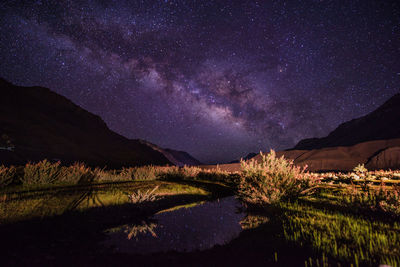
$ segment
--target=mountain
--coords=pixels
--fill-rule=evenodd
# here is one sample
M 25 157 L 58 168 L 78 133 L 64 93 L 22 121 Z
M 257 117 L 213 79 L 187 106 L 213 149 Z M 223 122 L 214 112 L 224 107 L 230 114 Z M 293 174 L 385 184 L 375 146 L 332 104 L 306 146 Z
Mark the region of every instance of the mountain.
M 364 142 L 351 146 L 330 147 L 311 150 L 293 150 L 276 152 L 278 156 L 284 155 L 285 157 L 294 160 L 295 165 L 303 166 L 308 165 L 307 170 L 312 171 L 350 171 L 359 164 L 365 164 L 366 168 L 370 170 L 385 169 L 400 169 L 400 138 L 395 139 L 381 140 Z
M 183 165 L 189 166 L 193 166 L 202 165 L 203 163 L 198 160 L 185 151 L 181 151 L 169 149 L 167 149 L 163 150 L 167 153 L 169 153 L 175 160 L 175 165 L 180 166 L 185 166 Z
M 302 166 L 307 166 L 307 171 L 350 171 L 359 164 L 364 164 L 368 170 L 391 169 L 400 169 L 400 138 L 396 139 L 382 140 L 364 142 L 351 146 L 330 147 L 326 148 L 310 150 L 291 150 L 279 151 L 276 153 L 278 157 L 284 156 L 285 158 L 293 160 L 295 165 Z M 230 163 L 232 164 L 209 165 L 199 166 L 204 169 L 214 169 L 218 168 L 221 170 L 234 172 L 235 171 L 240 171 L 241 169 L 240 163 Z M 259 154 L 252 158 L 261 163 L 261 157 Z
M 159 152 L 163 154 L 170 162 L 177 166 L 182 167 L 186 165 L 187 166 L 195 166 L 203 164 L 198 160 L 196 159 L 188 153 L 184 151 L 179 151 L 171 149 L 166 148 L 166 149 L 160 147 L 156 145 L 144 140 L 140 140 L 142 143 L 147 145 L 154 149 L 154 150 Z
M 296 150 L 307 150 L 324 148 L 328 147 L 345 146 L 351 146 L 362 142 L 378 140 L 383 140 L 400 138 L 400 94 L 397 94 L 392 97 L 376 110 L 362 117 L 343 123 L 327 136 L 322 138 L 313 138 L 301 140 L 293 149 Z
M 241 159 L 246 160 L 248 160 L 256 156 L 257 154 L 258 153 L 251 152 L 249 153 L 244 157 L 242 158 Z M 228 163 L 239 163 L 240 161 L 240 159 L 237 159 L 239 160 L 234 160 Z
M 29 161 L 38 161 L 46 158 L 52 160 L 61 160 L 63 164 L 69 164 L 79 160 L 91 166 L 106 166 L 110 168 L 119 168 L 123 166 L 145 165 L 150 164 L 163 165 L 172 163 L 164 155 L 138 140 L 130 140 L 110 130 L 101 118 L 83 109 L 64 97 L 46 88 L 40 87 L 26 87 L 16 86 L 0 78 L 0 164 L 23 164 Z
M 359 164 L 365 164 L 368 170 L 387 169 L 400 169 L 400 94 L 396 94 L 376 110 L 363 117 L 343 123 L 326 137 L 322 138 L 317 138 L 305 139 L 301 141 L 292 149 L 277 152 L 277 156 L 284 156 L 285 158 L 292 159 L 296 165 L 303 166 L 308 165 L 307 170 L 312 171 L 350 171 Z M 217 165 L 219 169 L 230 171 L 240 171 L 240 164 L 236 163 Z M 209 165 L 202 168 L 209 169 L 216 168 L 216 166 Z M 258 155 L 253 158 L 260 162 L 262 157 Z
M 400 94 L 396 94 L 375 110 L 367 115 L 344 123 L 340 125 L 326 137 L 320 138 L 305 139 L 299 142 L 293 149 L 285 151 L 281 151 L 276 154 L 283 155 L 287 158 L 293 159 L 295 164 L 302 166 L 307 165 L 309 171 L 325 171 L 334 170 L 349 171 L 359 164 L 365 164 L 368 169 L 400 169 Z

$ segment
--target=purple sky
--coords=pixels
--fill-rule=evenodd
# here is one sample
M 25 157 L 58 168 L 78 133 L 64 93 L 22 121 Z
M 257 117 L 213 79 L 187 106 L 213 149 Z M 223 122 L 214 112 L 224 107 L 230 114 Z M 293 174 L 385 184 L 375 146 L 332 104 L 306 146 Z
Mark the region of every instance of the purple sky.
M 86 109 L 101 116 L 111 129 L 127 137 L 145 139 L 163 147 L 187 151 L 204 163 L 226 162 L 260 150 L 290 148 L 302 138 L 323 136 L 346 120 L 361 116 L 373 110 L 398 91 L 400 86 L 400 5 L 398 1 L 191 1 L 78 1 L 62 1 L 1 1 L 0 6 L 0 76 L 19 85 L 38 85 L 47 87 L 69 98 Z

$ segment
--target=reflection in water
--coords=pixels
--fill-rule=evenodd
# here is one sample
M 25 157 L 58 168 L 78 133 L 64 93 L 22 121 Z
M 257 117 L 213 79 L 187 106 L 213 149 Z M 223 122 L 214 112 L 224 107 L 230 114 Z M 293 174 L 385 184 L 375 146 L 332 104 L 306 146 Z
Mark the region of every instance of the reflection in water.
M 133 236 L 134 237 L 137 239 L 138 234 L 141 233 L 150 233 L 153 237 L 157 237 L 156 233 L 154 231 L 155 227 L 156 229 L 157 224 L 153 223 L 147 224 L 144 222 L 143 222 L 144 224 L 139 225 L 135 225 L 131 227 L 127 227 L 125 231 L 124 232 L 128 234 L 127 236 L 128 240 L 131 240 Z
M 137 225 L 123 226 L 107 230 L 108 238 L 103 244 L 106 246 L 125 253 L 148 253 L 174 250 L 179 251 L 187 251 L 200 250 L 210 248 L 217 244 L 225 244 L 238 236 L 242 229 L 240 222 L 245 216 L 245 214 L 237 211 L 241 204 L 233 197 L 229 197 L 217 201 L 209 202 L 190 208 L 184 208 L 168 212 L 159 213 L 154 216 L 152 221 Z
M 137 240 L 140 235 L 145 235 L 143 234 L 150 233 L 152 237 L 157 237 L 157 236 L 154 230 L 157 226 L 157 224 L 153 222 L 146 221 L 142 221 L 141 224 L 137 224 L 129 225 L 128 224 L 107 230 L 106 233 L 110 234 L 115 233 L 122 232 L 126 234 L 128 240 L 130 240 L 134 237 Z
M 263 215 L 256 215 L 248 214 L 244 219 L 240 221 L 240 224 L 243 230 L 252 229 L 256 228 L 261 225 L 267 223 L 269 220 L 269 218 Z

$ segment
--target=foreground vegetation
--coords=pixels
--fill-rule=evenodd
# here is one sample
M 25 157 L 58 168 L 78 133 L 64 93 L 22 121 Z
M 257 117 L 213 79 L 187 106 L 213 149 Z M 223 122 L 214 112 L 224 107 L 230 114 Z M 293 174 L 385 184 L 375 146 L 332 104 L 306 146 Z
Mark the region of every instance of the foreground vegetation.
M 241 223 L 244 232 L 232 244 L 226 245 L 227 251 L 238 249 L 238 254 L 247 252 L 256 260 L 253 250 L 261 249 L 264 258 L 269 257 L 271 264 L 282 265 L 287 251 L 299 251 L 299 256 L 293 257 L 292 261 L 305 266 L 371 265 L 388 264 L 392 266 L 400 266 L 400 172 L 394 171 L 368 171 L 361 165 L 356 167 L 352 173 L 309 173 L 283 158 L 278 158 L 272 150 L 270 154 L 262 155 L 262 162 L 250 161 L 242 162 L 242 171 L 238 173 L 230 173 L 217 170 L 203 170 L 197 167 L 168 167 L 152 166 L 125 168 L 120 170 L 92 169 L 80 163 L 70 166 L 63 166 L 59 163 L 41 162 L 18 167 L 0 167 L 0 230 L 18 223 L 62 217 L 84 218 L 94 210 L 101 214 L 127 207 L 131 218 L 137 219 L 155 212 L 172 212 L 177 206 L 184 205 L 189 207 L 195 203 L 234 194 L 246 204 L 248 214 Z M 142 220 L 128 231 L 130 238 L 144 232 L 153 232 L 157 222 L 152 222 L 148 225 Z M 224 249 L 215 249 L 223 258 Z M 193 257 L 198 254 L 186 254 L 178 257 Z M 127 219 L 120 219 L 126 225 L 131 225 Z M 93 227 L 91 220 L 85 227 Z M 32 224 L 22 224 L 26 227 Z
M 324 253 L 327 257 L 335 259 L 344 263 L 351 263 L 356 266 L 363 265 L 373 265 L 386 264 L 392 266 L 399 266 L 400 260 L 400 250 L 398 245 L 400 242 L 400 223 L 396 220 L 388 220 L 376 215 L 362 216 L 356 213 L 333 208 L 318 208 L 311 204 L 302 202 L 304 203 L 280 203 L 280 207 L 282 211 L 283 230 L 285 238 L 303 246 L 308 246 L 312 247 L 316 250 Z
M 269 154 L 265 155 L 261 153 L 262 161 L 258 162 L 254 160 L 246 161 L 241 160 L 242 172 L 240 178 L 238 190 L 238 195 L 244 202 L 262 206 L 277 203 L 281 201 L 295 200 L 302 196 L 312 195 L 316 190 L 320 180 L 313 177 L 306 173 L 304 167 L 303 169 L 294 165 L 292 161 L 288 161 L 282 157 L 277 159 L 275 152 L 271 151 Z
M 257 162 L 253 160 L 246 162 L 242 161 L 242 172 L 239 185 L 238 196 L 252 208 L 256 207 L 267 209 L 279 210 L 278 215 L 281 219 L 286 240 L 312 247 L 316 250 L 323 253 L 323 259 L 317 264 L 328 265 L 329 257 L 344 262 L 351 263 L 357 266 L 383 263 L 393 266 L 400 266 L 400 200 L 400 186 L 396 183 L 400 176 L 398 172 L 386 171 L 369 172 L 363 165 L 357 165 L 352 173 L 345 174 L 339 173 L 311 174 L 293 165 L 293 161 L 277 157 L 272 150 L 268 155 L 261 154 L 262 162 Z M 304 263 L 312 266 L 313 260 Z M 377 187 L 376 181 L 380 182 Z
M 292 160 L 287 160 L 283 157 L 277 158 L 275 153 L 272 149 L 269 154 L 265 155 L 261 153 L 262 162 L 258 162 L 254 160 L 247 161 L 241 161 L 242 168 L 237 193 L 238 197 L 242 199 L 245 203 L 258 206 L 272 205 L 287 201 L 291 202 L 308 197 L 319 195 L 321 190 L 329 188 L 337 191 L 330 196 L 333 198 L 338 198 L 338 203 L 349 209 L 365 210 L 386 212 L 389 215 L 396 217 L 400 215 L 400 185 L 397 185 L 396 180 L 399 176 L 397 172 L 372 172 L 376 175 L 371 175 L 363 165 L 356 166 L 353 173 L 347 175 L 339 174 L 341 178 L 331 175 L 311 174 L 305 171 L 305 169 L 294 165 Z M 392 177 L 392 180 L 381 177 L 377 178 L 376 174 L 383 174 Z M 371 179 L 379 179 L 381 183 L 377 187 Z M 333 183 L 332 178 L 341 181 L 337 183 Z M 389 187 L 385 182 L 389 182 Z
M 71 166 L 63 166 L 58 162 L 52 163 L 46 160 L 36 163 L 29 163 L 24 166 L 17 167 L 13 166 L 10 167 L 0 166 L 0 189 L 14 185 L 22 185 L 26 187 L 48 185 L 73 184 L 85 184 L 107 182 L 134 181 L 172 180 L 207 180 L 218 181 L 226 183 L 232 183 L 237 179 L 237 175 L 217 170 L 203 170 L 197 167 L 187 167 L 181 168 L 174 166 L 148 166 L 124 168 L 120 170 L 108 170 L 96 168 L 94 169 L 86 166 L 82 163 L 76 163 Z

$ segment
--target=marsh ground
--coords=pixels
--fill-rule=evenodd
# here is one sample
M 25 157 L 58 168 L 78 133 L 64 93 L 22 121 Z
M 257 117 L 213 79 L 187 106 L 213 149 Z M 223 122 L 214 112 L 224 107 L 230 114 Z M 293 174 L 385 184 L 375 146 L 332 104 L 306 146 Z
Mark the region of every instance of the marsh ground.
M 321 190 L 317 196 L 300 200 L 294 203 L 287 202 L 262 210 L 245 211 L 239 205 L 235 212 L 244 214 L 238 223 L 241 228 L 240 233 L 227 243 L 204 249 L 186 251 L 154 252 L 150 254 L 123 253 L 104 245 L 109 230 L 127 225 L 131 227 L 139 226 L 137 238 L 146 233 L 146 229 L 154 223 L 154 216 L 162 212 L 172 213 L 179 209 L 194 209 L 206 201 L 213 201 L 233 195 L 233 189 L 222 183 L 207 181 L 140 181 L 100 183 L 85 185 L 68 185 L 16 186 L 3 189 L 1 195 L 0 229 L 2 262 L 2 266 L 17 265 L 31 266 L 60 265 L 143 265 L 192 266 L 219 265 L 318 266 L 377 266 L 381 264 L 400 265 L 400 225 L 397 218 L 378 213 L 364 212 L 343 207 L 335 201 L 339 192 L 328 188 Z M 157 194 L 163 197 L 154 201 L 134 204 L 129 202 L 128 193 L 139 190 L 143 192 L 158 185 Z M 210 221 L 206 215 L 198 220 Z

